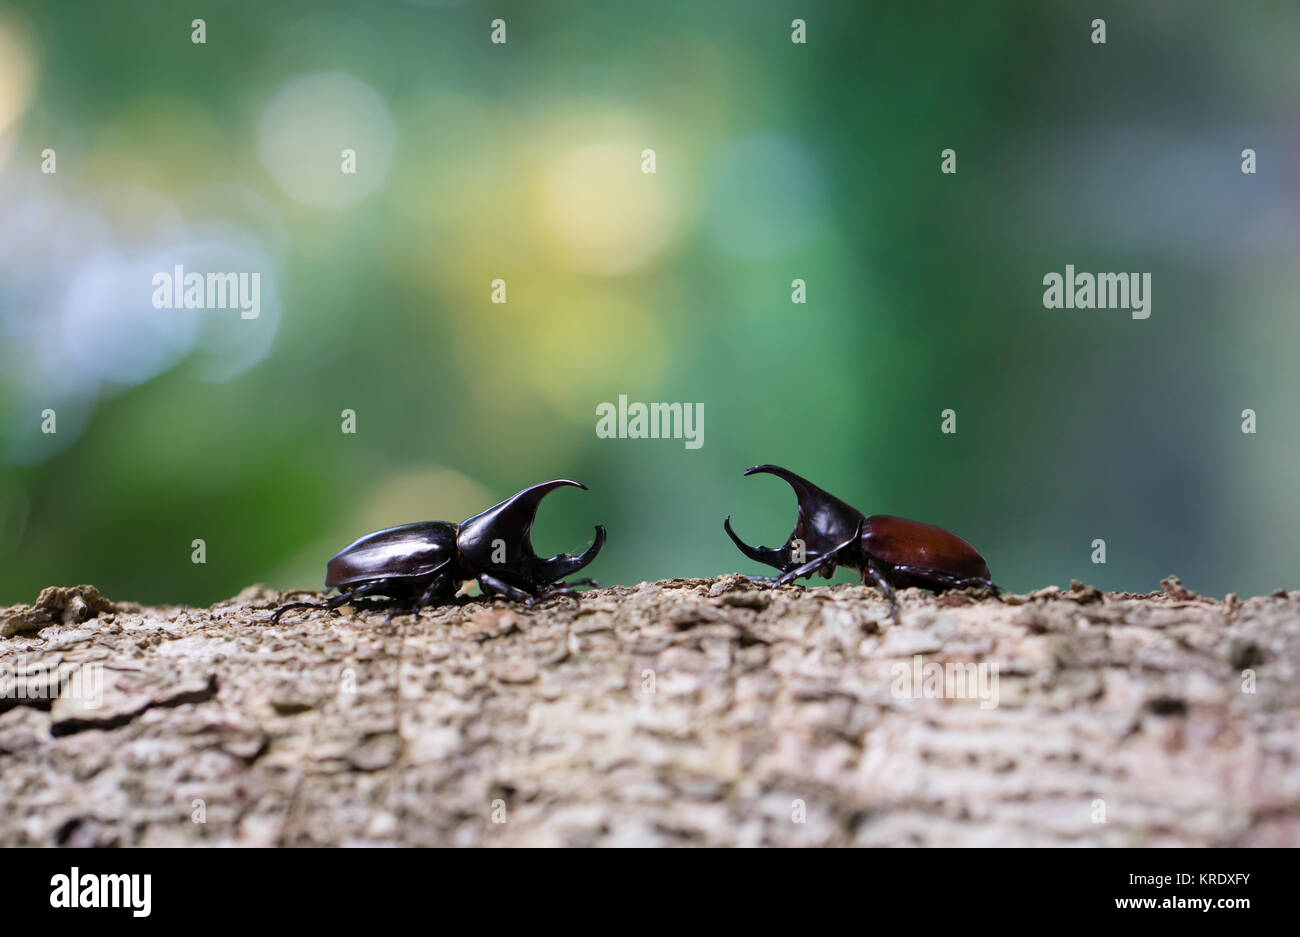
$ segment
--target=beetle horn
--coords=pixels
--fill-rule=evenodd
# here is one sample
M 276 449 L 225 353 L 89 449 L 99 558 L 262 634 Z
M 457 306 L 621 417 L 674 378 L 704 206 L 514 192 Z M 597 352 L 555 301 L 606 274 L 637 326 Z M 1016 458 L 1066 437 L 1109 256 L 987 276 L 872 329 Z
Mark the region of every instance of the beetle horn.
M 523 490 L 506 500 L 462 522 L 458 528 L 457 546 L 480 570 L 503 569 L 512 570 L 523 574 L 534 583 L 549 585 L 578 570 L 593 560 L 605 542 L 604 526 L 597 526 L 595 543 L 580 555 L 560 554 L 549 559 L 538 557 L 531 543 L 531 530 L 542 499 L 552 491 L 568 486 L 586 490 L 586 486 L 573 480 L 558 479 L 539 484 Z M 500 547 L 503 543 L 505 548 L 503 562 Z
M 544 561 L 539 561 L 542 572 L 539 581 L 544 581 L 548 584 L 560 581 L 577 572 L 594 560 L 605 542 L 607 529 L 602 525 L 595 525 L 596 536 L 591 546 L 581 554 L 576 557 L 570 554 L 562 553 Z
M 757 562 L 774 567 L 778 569 L 783 569 L 785 565 L 783 554 L 781 550 L 765 547 L 754 547 L 744 543 L 732 529 L 730 523 L 730 514 L 724 519 L 724 530 L 744 555 Z
M 744 472 L 745 476 L 761 473 L 771 474 L 781 478 L 789 483 L 796 493 L 801 514 L 810 515 L 820 508 L 830 507 L 838 511 L 846 511 L 853 514 L 859 513 L 853 508 L 808 480 L 780 466 L 765 464 L 751 467 Z
M 765 464 L 751 467 L 744 472 L 745 476 L 761 473 L 772 474 L 785 480 L 795 492 L 798 503 L 798 519 L 791 538 L 803 540 L 808 556 L 825 555 L 852 536 L 863 516 L 861 512 L 802 477 L 780 466 Z

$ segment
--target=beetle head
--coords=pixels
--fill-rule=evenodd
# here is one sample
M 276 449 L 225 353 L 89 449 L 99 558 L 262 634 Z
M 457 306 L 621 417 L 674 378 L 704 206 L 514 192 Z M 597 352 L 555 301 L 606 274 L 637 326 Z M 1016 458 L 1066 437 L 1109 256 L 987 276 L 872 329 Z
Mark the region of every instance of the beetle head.
M 522 490 L 510 498 L 462 522 L 458 528 L 457 547 L 477 571 L 501 575 L 506 581 L 534 586 L 551 585 L 580 570 L 595 558 L 605 541 L 606 530 L 597 524 L 595 542 L 579 556 L 561 553 L 547 560 L 537 556 L 531 543 L 530 533 L 541 500 L 552 491 L 568 485 L 586 490 L 584 485 L 572 480 L 560 479 L 550 481 Z
M 742 552 L 751 559 L 782 570 L 791 569 L 795 540 L 802 541 L 806 560 L 813 560 L 830 552 L 853 538 L 860 525 L 865 525 L 865 519 L 859 511 L 800 476 L 778 466 L 766 464 L 746 469 L 745 476 L 760 473 L 773 474 L 787 481 L 794 490 L 798 501 L 798 517 L 796 526 L 782 548 L 753 547 L 743 543 L 731 528 L 729 515 L 724 524 L 724 529 Z

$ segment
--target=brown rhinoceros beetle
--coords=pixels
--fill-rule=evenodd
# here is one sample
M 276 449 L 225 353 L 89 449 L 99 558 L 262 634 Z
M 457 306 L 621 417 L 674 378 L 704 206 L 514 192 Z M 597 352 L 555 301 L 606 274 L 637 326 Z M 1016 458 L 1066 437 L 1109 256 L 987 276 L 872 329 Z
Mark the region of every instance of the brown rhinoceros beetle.
M 798 578 L 818 573 L 830 579 L 839 565 L 860 571 L 863 583 L 872 580 L 888 598 L 892 617 L 898 618 L 895 589 L 916 586 L 935 591 L 981 585 L 999 595 L 984 559 L 967 541 L 940 527 L 890 515 L 866 515 L 796 474 L 776 465 L 765 464 L 748 468 L 744 474 L 769 473 L 788 481 L 798 498 L 798 523 L 782 548 L 752 547 L 741 541 L 731 528 L 729 514 L 724 521 L 724 530 L 747 557 L 782 571 L 771 583 L 773 588 L 786 585 Z
M 594 543 L 578 557 L 563 553 L 546 560 L 536 555 L 529 535 L 541 500 L 549 493 L 563 486 L 586 487 L 575 481 L 560 479 L 537 484 L 462 522 L 428 521 L 384 529 L 356 540 L 328 561 L 325 587 L 339 592 L 323 603 L 289 603 L 277 609 L 272 620 L 276 622 L 285 611 L 297 607 L 335 609 L 361 596 L 383 596 L 416 612 L 423 606 L 450 602 L 463 582 L 476 578 L 484 594 L 498 594 L 529 604 L 556 596 L 577 597 L 571 586 L 597 584 L 592 580 L 561 581 L 589 564 L 598 554 L 606 538 L 605 526 L 597 525 Z

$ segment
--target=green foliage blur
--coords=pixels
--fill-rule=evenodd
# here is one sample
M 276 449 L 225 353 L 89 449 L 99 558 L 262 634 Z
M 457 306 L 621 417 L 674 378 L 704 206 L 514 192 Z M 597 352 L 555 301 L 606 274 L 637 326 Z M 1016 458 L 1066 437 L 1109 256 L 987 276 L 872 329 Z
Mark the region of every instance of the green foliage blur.
M 780 545 L 794 524 L 794 495 L 775 477 L 740 477 L 755 462 L 785 464 L 868 513 L 894 513 L 944 525 L 977 545 L 1003 588 L 1020 591 L 1079 578 L 1108 589 L 1151 590 L 1170 572 L 1210 595 L 1296 587 L 1299 346 L 1300 138 L 1295 121 L 1300 11 L 1294 4 L 965 3 L 412 1 L 404 2 L 204 4 L 28 2 L 0 8 L 0 603 L 29 602 L 44 585 L 92 582 L 112 598 L 207 605 L 253 583 L 320 588 L 326 558 L 367 531 L 421 519 L 459 520 L 539 480 L 569 476 L 588 485 L 550 496 L 533 533 L 539 552 L 580 551 L 603 522 L 610 540 L 588 573 L 606 583 L 762 570 L 739 554 L 721 531 L 724 514 L 748 542 Z M 182 262 L 182 245 L 214 244 L 262 273 L 262 313 L 152 309 L 150 276 Z M 1044 309 L 1042 278 L 1069 263 L 1084 271 L 1151 271 L 1153 313 Z M 619 398 L 704 404 L 704 442 L 596 438 L 596 406 Z M 1258 151 L 1258 174 L 1241 173 L 1241 150 Z M 957 174 L 939 172 L 943 149 L 956 150 Z M 790 42 L 794 17 L 807 21 L 807 44 Z M 957 434 L 939 432 L 944 409 L 957 411 Z M 1107 19 L 1107 43 L 1090 41 L 1095 17 Z M 343 148 L 356 150 L 357 174 L 341 172 Z M 506 43 L 489 41 L 494 18 L 507 21 Z M 57 151 L 57 173 L 39 171 L 45 148 Z M 1245 408 L 1258 413 L 1258 433 L 1240 431 Z M 57 433 L 40 432 L 44 409 L 57 411 Z M 1107 564 L 1092 564 L 1093 540 L 1106 540 Z M 792 280 L 806 281 L 807 303 L 792 303 Z M 196 16 L 206 18 L 206 43 L 191 41 Z M 498 277 L 509 301 L 491 302 Z

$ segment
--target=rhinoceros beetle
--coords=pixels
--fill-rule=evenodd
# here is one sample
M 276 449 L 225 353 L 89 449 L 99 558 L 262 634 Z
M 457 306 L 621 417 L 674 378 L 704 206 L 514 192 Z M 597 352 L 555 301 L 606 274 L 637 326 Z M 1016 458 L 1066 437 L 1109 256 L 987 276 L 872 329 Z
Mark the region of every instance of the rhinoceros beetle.
M 723 521 L 726 533 L 747 557 L 782 571 L 771 583 L 774 588 L 817 573 L 829 579 L 839 565 L 860 571 L 864 584 L 870 578 L 889 600 L 891 616 L 898 619 L 895 589 L 916 586 L 937 592 L 967 586 L 984 586 L 998 596 L 985 560 L 967 541 L 937 526 L 888 515 L 866 515 L 789 470 L 766 463 L 746 469 L 744 476 L 766 472 L 789 482 L 798 499 L 798 521 L 782 549 L 749 546 L 738 538 L 730 524 L 730 515 Z
M 499 594 L 530 605 L 540 600 L 560 596 L 577 597 L 571 586 L 597 584 L 587 579 L 566 583 L 562 580 L 585 567 L 597 556 L 606 538 L 605 526 L 597 525 L 594 543 L 580 555 L 560 554 L 546 560 L 536 555 L 529 536 L 540 502 L 548 493 L 566 485 L 586 489 L 576 481 L 557 478 L 523 490 L 508 499 L 460 523 L 429 521 L 388 528 L 365 536 L 351 543 L 327 562 L 326 591 L 336 589 L 339 593 L 321 604 L 300 602 L 280 606 L 271 620 L 277 622 L 285 611 L 298 607 L 334 609 L 358 597 L 379 595 L 417 611 L 424 606 L 449 602 L 463 582 L 476 578 L 485 594 Z

